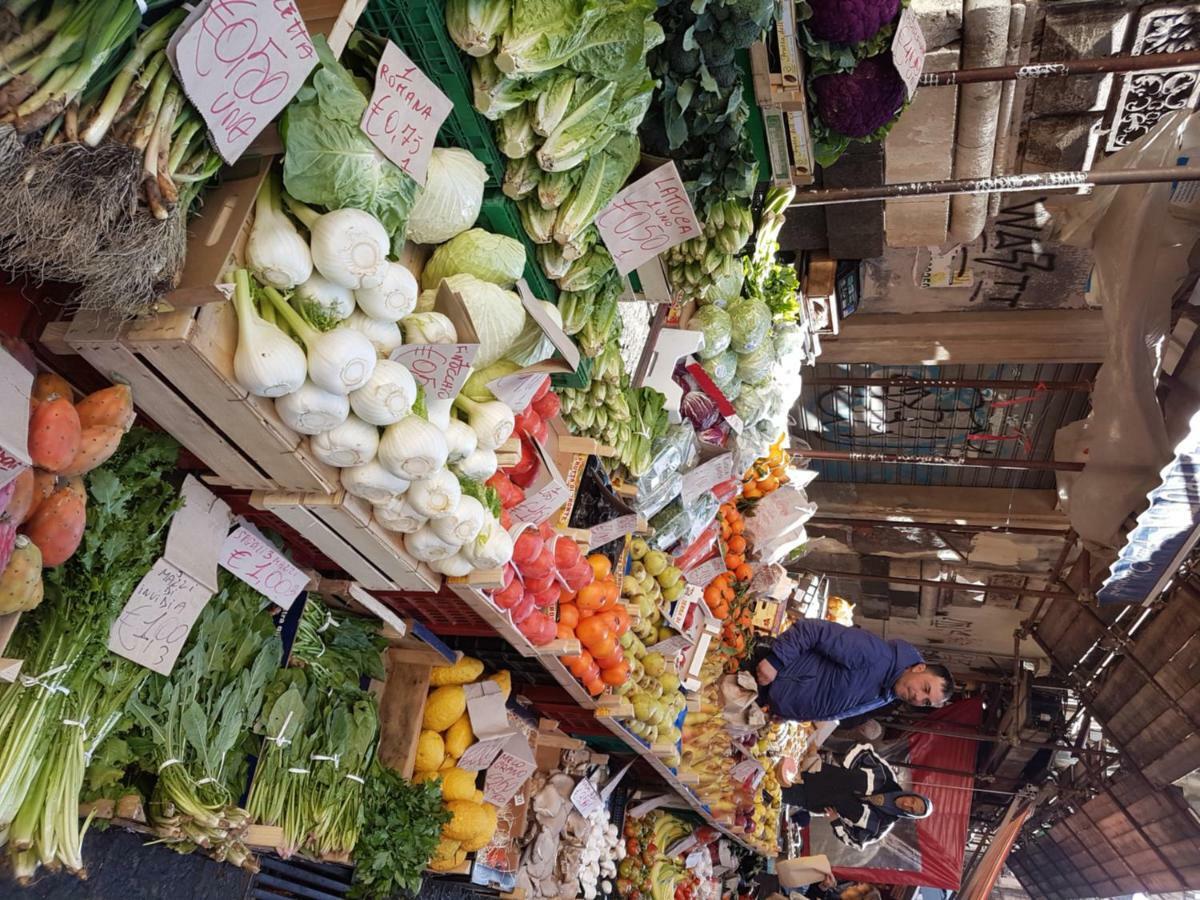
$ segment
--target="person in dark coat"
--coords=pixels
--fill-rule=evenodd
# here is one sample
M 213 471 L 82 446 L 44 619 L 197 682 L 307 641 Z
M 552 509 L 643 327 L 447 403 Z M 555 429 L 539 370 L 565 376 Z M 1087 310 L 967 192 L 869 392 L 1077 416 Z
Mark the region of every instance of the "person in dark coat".
M 805 893 L 809 900 L 881 900 L 881 894 L 875 886 L 862 882 L 839 882 L 832 876 L 828 876 L 825 880 L 809 887 Z
M 869 745 L 861 744 L 850 751 L 840 765 L 824 763 L 818 770 L 803 773 L 796 785 L 782 789 L 783 802 L 815 812 L 823 811 L 830 820 L 834 834 L 848 846 L 860 850 L 883 839 L 898 819 L 924 819 L 933 812 L 932 800 L 923 795 L 902 790 L 894 771 Z
M 885 641 L 869 632 L 818 619 L 801 619 L 771 643 L 755 650 L 755 676 L 760 688 L 760 697 L 772 715 L 798 721 L 819 721 L 850 718 L 880 708 L 898 699 L 916 707 L 937 707 L 946 704 L 954 690 L 953 678 L 943 666 L 925 663 L 915 647 L 902 640 Z

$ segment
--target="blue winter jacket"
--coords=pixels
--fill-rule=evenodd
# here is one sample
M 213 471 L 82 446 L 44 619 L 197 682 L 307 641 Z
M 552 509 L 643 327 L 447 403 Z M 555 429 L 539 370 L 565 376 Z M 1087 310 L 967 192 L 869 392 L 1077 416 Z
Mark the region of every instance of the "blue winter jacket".
M 778 673 L 767 690 L 771 714 L 797 721 L 843 719 L 870 711 L 894 701 L 892 686 L 904 670 L 924 661 L 913 646 L 901 640 L 886 641 L 866 631 L 819 619 L 804 619 L 793 625 L 777 639 L 767 659 Z

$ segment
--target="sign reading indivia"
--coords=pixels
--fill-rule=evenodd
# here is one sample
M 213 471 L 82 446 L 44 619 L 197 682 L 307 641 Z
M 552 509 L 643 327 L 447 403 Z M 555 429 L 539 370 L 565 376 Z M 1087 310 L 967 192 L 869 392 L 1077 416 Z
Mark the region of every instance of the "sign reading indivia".
M 619 273 L 624 276 L 648 260 L 668 249 L 700 234 L 700 229 L 692 206 L 674 163 L 670 161 L 620 191 L 596 217 L 595 223 Z
M 298 8 L 288 0 L 212 0 L 200 14 L 189 19 L 174 47 L 173 61 L 183 89 L 205 121 L 216 148 L 225 161 L 233 164 L 294 96 L 318 61 L 316 51 Z
M 421 185 L 425 184 L 427 168 L 438 131 L 453 108 L 453 103 L 396 45 L 388 41 L 380 59 L 376 74 L 373 94 L 360 123 L 361 129 L 387 158 Z

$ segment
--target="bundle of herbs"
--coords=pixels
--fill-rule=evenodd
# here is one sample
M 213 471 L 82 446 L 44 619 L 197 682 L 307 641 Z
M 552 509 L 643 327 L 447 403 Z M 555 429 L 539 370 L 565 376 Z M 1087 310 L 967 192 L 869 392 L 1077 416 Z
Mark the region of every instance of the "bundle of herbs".
M 144 311 L 178 282 L 186 248 L 186 219 L 201 190 L 221 164 L 210 146 L 200 116 L 188 103 L 166 57 L 165 45 L 186 16 L 181 8 L 163 12 L 152 2 L 146 16 L 161 16 L 137 35 L 145 4 L 132 0 L 14 0 L 7 5 L 18 32 L 0 46 L 0 267 L 41 280 L 58 280 L 81 286 L 74 302 L 82 308 L 110 309 L 130 316 Z
M 23 675 L 13 684 L 0 684 L 0 834 L 6 837 L 15 876 L 25 881 L 42 865 L 84 874 L 81 845 L 88 821 L 81 828 L 78 817 L 80 793 L 89 756 L 120 721 L 127 701 L 150 674 L 149 670 L 109 653 L 107 646 L 110 628 L 137 585 L 163 551 L 168 523 L 180 500 L 171 478 L 179 447 L 167 436 L 134 428 L 107 463 L 86 476 L 89 522 L 77 552 L 64 565 L 44 570 L 45 600 L 36 610 L 25 614 L 13 640 L 13 655 L 24 659 Z
M 248 778 L 248 754 L 255 752 L 250 731 L 261 710 L 266 685 L 281 663 L 282 647 L 263 596 L 222 570 L 219 593 L 211 599 L 191 633 L 188 644 L 169 677 L 153 675 L 128 705 L 134 732 L 129 742 L 145 749 L 138 762 L 141 768 L 157 776 L 149 807 L 149 821 L 158 837 L 180 853 L 200 848 L 219 860 L 254 868 L 253 860 L 242 839 L 250 821 L 248 813 L 237 805 Z
M 255 822 L 281 827 L 284 841 L 276 848 L 283 857 L 302 852 L 326 859 L 348 860 L 360 833 L 365 776 L 373 758 L 379 726 L 375 696 L 359 687 L 362 678 L 382 678 L 381 652 L 385 644 L 373 622 L 328 610 L 315 597 L 306 601 L 288 667 L 278 673 L 268 689 L 260 729 L 264 739 L 247 807 Z

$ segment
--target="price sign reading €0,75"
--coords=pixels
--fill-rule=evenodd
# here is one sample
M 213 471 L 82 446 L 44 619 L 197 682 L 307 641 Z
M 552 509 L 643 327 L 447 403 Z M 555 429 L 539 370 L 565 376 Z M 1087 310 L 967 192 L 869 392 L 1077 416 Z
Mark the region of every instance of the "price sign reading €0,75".
M 619 192 L 597 216 L 595 222 L 620 274 L 624 276 L 648 260 L 670 248 L 701 233 L 693 209 L 674 163 L 670 161 Z
M 421 185 L 425 184 L 428 164 L 438 131 L 453 108 L 453 104 L 396 45 L 389 41 L 382 54 L 377 70 L 373 94 L 360 123 L 360 128 L 386 157 Z
M 299 11 L 291 0 L 212 0 L 202 13 L 190 19 L 175 46 L 173 59 L 184 90 L 203 117 L 221 156 L 229 163 L 235 162 L 259 133 L 277 116 L 297 92 L 317 62 L 316 50 Z

